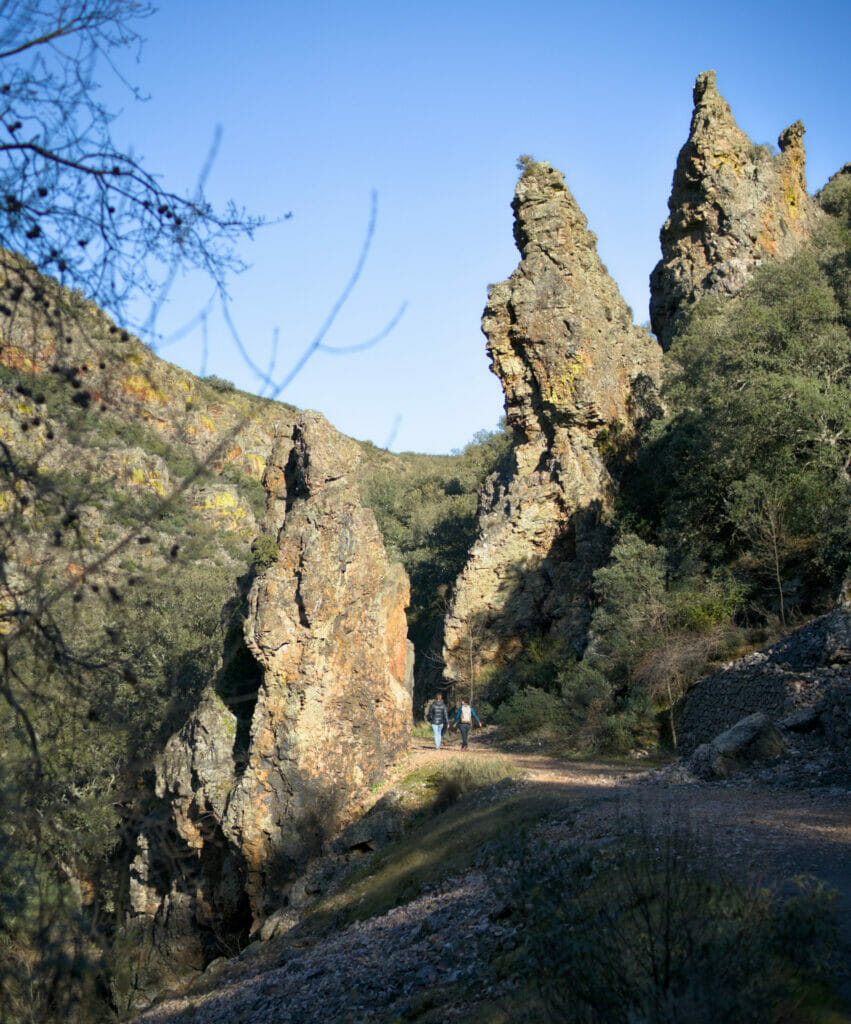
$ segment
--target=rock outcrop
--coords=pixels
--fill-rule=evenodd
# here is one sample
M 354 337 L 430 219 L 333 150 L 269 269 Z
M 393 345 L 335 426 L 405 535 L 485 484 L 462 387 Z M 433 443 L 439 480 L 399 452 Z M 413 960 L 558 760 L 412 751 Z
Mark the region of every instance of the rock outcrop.
M 134 911 L 162 932 L 164 918 L 179 908 L 181 921 L 188 915 L 212 936 L 246 935 L 287 898 L 286 894 L 309 859 L 319 853 L 328 838 L 351 819 L 367 789 L 381 779 L 385 766 L 406 749 L 411 727 L 412 660 L 405 614 L 410 588 L 402 566 L 389 563 L 373 513 L 360 505 L 356 476 L 360 446 L 336 432 L 319 414 L 308 412 L 278 437 L 266 465 L 267 504 L 264 531 L 276 544 L 276 557 L 255 579 L 248 594 L 244 630 L 246 646 L 254 660 L 254 692 L 243 690 L 236 714 L 226 704 L 225 669 L 180 732 L 171 738 L 156 770 L 160 823 L 143 834 L 132 872 L 131 901 Z
M 360 454 L 358 445 L 334 431 L 318 413 L 306 413 L 286 440 L 274 448 L 265 476 L 268 498 L 265 531 L 278 534 L 278 558 L 256 581 L 250 593 L 245 641 L 264 672 L 253 717 L 247 765 L 230 798 L 225 821 L 226 833 L 242 852 L 247 864 L 249 893 L 255 922 L 265 916 L 268 896 L 294 877 L 306 854 L 315 852 L 345 817 L 356 797 L 382 777 L 383 769 L 407 747 L 411 724 L 411 670 L 405 609 L 409 601 L 409 583 L 402 565 L 389 564 L 373 513 L 360 505 L 356 475 Z
M 596 240 L 561 174 L 548 164 L 528 162 L 518 184 L 514 201 L 515 237 L 523 260 L 509 280 L 491 287 L 482 322 L 493 370 L 504 385 L 506 414 L 517 440 L 509 466 L 489 480 L 480 499 L 478 536 L 456 588 L 445 623 L 443 659 L 448 680 L 467 679 L 471 660 L 475 668 L 511 657 L 534 631 L 550 631 L 580 651 L 584 644 L 590 612 L 591 573 L 605 561 L 609 540 L 603 517 L 613 501 L 615 482 L 606 462 L 654 410 L 662 351 L 648 333 L 632 325 L 632 314 L 596 252 Z
M 755 145 L 737 125 L 727 103 L 717 90 L 714 70 L 699 74 L 694 87 L 694 108 L 689 136 L 679 154 L 669 204 L 670 214 L 661 231 L 662 258 L 652 272 L 650 313 L 653 329 L 665 349 L 669 346 L 687 308 L 702 296 L 737 293 L 759 262 L 788 256 L 810 237 L 819 213 L 818 204 L 808 195 L 805 176 L 804 125 L 798 120 L 779 135 L 780 155 L 772 155 L 767 146 Z

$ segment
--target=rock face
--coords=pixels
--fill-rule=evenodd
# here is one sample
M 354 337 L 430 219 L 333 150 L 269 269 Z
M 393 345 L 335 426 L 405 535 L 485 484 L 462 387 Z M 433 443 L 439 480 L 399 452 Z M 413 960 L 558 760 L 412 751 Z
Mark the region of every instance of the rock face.
M 456 587 L 444 626 L 444 673 L 451 682 L 468 678 L 470 670 L 511 657 L 534 631 L 549 631 L 581 650 L 588 625 L 591 573 L 603 563 L 608 550 L 608 534 L 602 520 L 613 499 L 614 483 L 606 456 L 627 440 L 654 408 L 662 352 L 648 333 L 632 325 L 631 313 L 596 252 L 596 239 L 560 173 L 548 164 L 528 162 L 518 184 L 514 201 L 515 237 L 523 259 L 509 280 L 491 287 L 482 322 L 493 370 L 504 385 L 506 415 L 517 439 L 510 466 L 489 480 L 480 499 L 478 537 Z
M 717 89 L 714 70 L 699 74 L 694 87 L 694 108 L 689 136 L 679 154 L 669 204 L 670 214 L 661 231 L 662 258 L 651 274 L 651 323 L 663 347 L 667 349 L 687 307 L 705 294 L 730 295 L 740 289 L 756 265 L 765 260 L 787 257 L 810 236 L 819 213 L 817 204 L 807 193 L 805 174 L 804 125 L 798 120 L 779 135 L 780 155 L 772 155 L 767 147 L 756 145 L 738 128 L 728 105 Z
M 340 824 L 355 797 L 381 778 L 385 766 L 407 748 L 411 724 L 411 685 L 405 609 L 409 601 L 409 581 L 401 565 L 389 564 L 373 513 L 360 505 L 356 477 L 360 454 L 358 445 L 334 431 L 318 413 L 305 413 L 290 438 L 274 448 L 265 477 L 268 499 L 265 531 L 278 534 L 278 558 L 253 585 L 245 629 L 247 645 L 264 671 L 252 722 L 247 766 L 230 797 L 224 830 L 246 858 L 248 887 L 255 922 L 265 916 L 267 896 L 295 873 L 307 853 L 318 851 L 328 833 Z
M 168 744 L 157 770 L 157 793 L 169 824 L 145 832 L 132 870 L 131 903 L 137 914 L 156 919 L 155 928 L 176 908 L 214 935 L 250 932 L 279 904 L 307 861 L 350 816 L 366 790 L 381 778 L 386 764 L 405 750 L 410 736 L 412 671 L 405 612 L 409 597 L 409 582 L 401 565 L 389 564 L 373 514 L 360 506 L 356 478 L 360 448 L 335 431 L 318 413 L 304 413 L 294 427 L 279 434 L 267 463 L 265 533 L 277 543 L 276 559 L 256 577 L 248 595 L 244 642 L 256 662 L 250 733 L 241 734 L 241 722 L 249 724 L 245 705 L 237 705 L 241 720 L 221 698 L 221 680 L 207 689 L 197 710 Z M 182 862 L 179 873 L 164 863 L 164 835 L 171 840 L 171 859 Z

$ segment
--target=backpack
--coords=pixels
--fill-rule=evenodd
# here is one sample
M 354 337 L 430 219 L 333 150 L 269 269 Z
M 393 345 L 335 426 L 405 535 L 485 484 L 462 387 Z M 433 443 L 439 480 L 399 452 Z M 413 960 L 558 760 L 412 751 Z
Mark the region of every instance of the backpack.
M 471 706 L 462 704 L 460 712 L 460 719 L 461 723 L 468 724 L 472 723 L 472 711 Z

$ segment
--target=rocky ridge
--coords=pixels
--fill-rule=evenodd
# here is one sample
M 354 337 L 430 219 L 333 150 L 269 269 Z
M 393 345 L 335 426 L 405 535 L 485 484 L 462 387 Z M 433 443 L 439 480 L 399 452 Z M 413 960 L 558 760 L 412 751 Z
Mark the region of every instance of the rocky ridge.
M 699 73 L 694 88 L 694 107 L 689 136 L 678 157 L 669 204 L 670 214 L 661 231 L 662 258 L 651 273 L 651 325 L 664 348 L 668 348 L 686 310 L 704 295 L 728 295 L 738 291 L 761 261 L 786 258 L 810 237 L 819 216 L 818 204 L 807 192 L 805 173 L 804 125 L 798 120 L 787 128 L 779 136 L 780 155 L 773 155 L 766 146 L 756 145 L 736 124 L 729 106 L 717 90 L 715 71 Z
M 493 371 L 503 384 L 507 419 L 517 438 L 509 466 L 489 479 L 480 499 L 477 539 L 458 582 L 445 620 L 443 656 L 446 678 L 456 682 L 467 677 L 471 660 L 479 666 L 506 659 L 520 650 L 530 633 L 551 630 L 581 651 L 590 613 L 590 574 L 605 561 L 609 540 L 604 518 L 612 505 L 616 485 L 607 458 L 630 439 L 655 409 L 662 354 L 652 337 L 632 323 L 632 315 L 596 252 L 596 240 L 561 174 L 547 163 L 527 162 L 514 196 L 515 236 L 522 260 L 509 280 L 491 287 L 482 323 Z

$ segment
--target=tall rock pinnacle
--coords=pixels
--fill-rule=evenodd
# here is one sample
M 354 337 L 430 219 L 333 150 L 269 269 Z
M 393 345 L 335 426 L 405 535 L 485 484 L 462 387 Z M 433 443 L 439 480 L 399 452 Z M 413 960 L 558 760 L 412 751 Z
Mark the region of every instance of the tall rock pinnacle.
M 407 749 L 410 733 L 413 660 L 407 634 L 408 577 L 401 565 L 389 563 L 374 515 L 360 504 L 356 474 L 361 452 L 357 443 L 339 434 L 316 412 L 307 412 L 278 435 L 265 469 L 267 501 L 264 529 L 276 558 L 256 576 L 248 596 L 244 632 L 247 651 L 240 668 L 243 702 L 234 704 L 251 731 L 241 735 L 240 722 L 219 694 L 225 669 L 181 730 L 170 739 L 157 767 L 158 821 L 167 818 L 175 838 L 169 852 L 152 829 L 142 835 L 130 885 L 133 911 L 151 920 L 191 922 L 223 935 L 257 926 L 271 909 L 284 904 L 286 893 L 307 860 L 321 850 L 324 840 L 349 818 L 363 794 L 382 777 L 385 766 Z M 180 876 L 163 868 L 168 856 L 184 862 Z M 252 678 L 257 692 L 252 714 L 250 701 Z
M 662 353 L 650 335 L 633 325 L 631 313 L 596 252 L 596 239 L 560 173 L 546 163 L 527 162 L 514 196 L 515 237 L 523 259 L 509 280 L 492 287 L 482 321 L 493 369 L 504 387 L 506 415 L 518 442 L 512 454 L 513 464 L 488 481 L 480 501 L 478 536 L 456 588 L 444 626 L 444 660 L 446 678 L 459 683 L 469 678 L 472 667 L 501 662 L 520 650 L 531 632 L 548 631 L 580 650 L 584 645 L 589 617 L 591 573 L 605 560 L 609 536 L 602 519 L 613 500 L 615 483 L 606 464 L 606 453 L 631 436 L 654 403 Z
M 819 213 L 817 205 L 807 192 L 805 174 L 804 125 L 798 120 L 779 136 L 780 153 L 773 156 L 768 147 L 756 145 L 738 127 L 727 103 L 717 90 L 714 70 L 699 73 L 694 88 L 694 108 L 689 136 L 678 156 L 669 203 L 670 214 L 661 231 L 662 258 L 652 272 L 650 313 L 653 329 L 664 348 L 668 347 L 687 307 L 706 294 L 732 294 L 740 289 L 756 265 L 764 260 L 787 257 L 810 236 Z
M 248 763 L 230 798 L 224 832 L 239 846 L 248 865 L 248 889 L 255 921 L 263 918 L 267 894 L 276 890 L 341 822 L 354 799 L 382 778 L 384 767 L 407 748 L 411 725 L 410 661 L 405 609 L 409 601 L 409 582 L 402 565 L 389 563 L 373 512 L 360 505 L 356 475 L 361 453 L 357 444 L 336 432 L 318 413 L 305 413 L 287 438 L 273 450 L 266 472 L 267 530 L 278 537 L 278 559 L 254 582 L 245 629 L 247 643 L 264 675 L 252 721 Z

